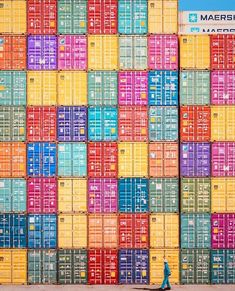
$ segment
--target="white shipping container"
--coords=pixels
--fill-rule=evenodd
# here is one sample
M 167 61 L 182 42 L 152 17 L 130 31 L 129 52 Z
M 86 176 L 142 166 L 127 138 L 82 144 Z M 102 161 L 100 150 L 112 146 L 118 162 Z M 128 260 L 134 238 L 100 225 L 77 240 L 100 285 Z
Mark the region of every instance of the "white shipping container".
M 188 24 L 181 24 L 177 27 L 179 27 L 179 31 L 178 33 L 183 35 L 184 34 L 231 34 L 235 33 L 235 22 L 234 24 L 226 25 L 215 25 L 211 24 L 205 25 L 207 24 L 200 25 L 194 24 L 196 25 Z

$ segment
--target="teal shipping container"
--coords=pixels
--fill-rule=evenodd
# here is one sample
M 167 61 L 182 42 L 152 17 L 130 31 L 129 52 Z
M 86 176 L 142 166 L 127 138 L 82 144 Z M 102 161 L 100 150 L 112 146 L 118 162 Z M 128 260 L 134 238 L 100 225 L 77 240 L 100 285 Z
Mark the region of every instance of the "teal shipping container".
M 80 142 L 77 142 L 73 143 L 59 143 L 58 146 L 58 176 L 65 177 L 85 177 L 87 174 L 87 145 L 84 143 Z
M 0 212 L 3 213 L 9 213 L 13 212 L 15 213 L 22 212 L 26 212 L 26 181 L 23 179 L 0 179 Z

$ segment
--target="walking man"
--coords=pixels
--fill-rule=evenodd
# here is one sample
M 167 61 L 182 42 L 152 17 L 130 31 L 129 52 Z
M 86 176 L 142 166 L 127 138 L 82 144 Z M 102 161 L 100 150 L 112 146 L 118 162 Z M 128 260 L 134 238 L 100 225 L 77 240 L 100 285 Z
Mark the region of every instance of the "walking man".
M 164 261 L 164 279 L 160 289 L 158 290 L 171 290 L 171 286 L 169 281 L 169 277 L 171 274 L 170 268 L 169 267 L 168 262 L 165 258 Z M 167 288 L 164 287 L 167 286 Z

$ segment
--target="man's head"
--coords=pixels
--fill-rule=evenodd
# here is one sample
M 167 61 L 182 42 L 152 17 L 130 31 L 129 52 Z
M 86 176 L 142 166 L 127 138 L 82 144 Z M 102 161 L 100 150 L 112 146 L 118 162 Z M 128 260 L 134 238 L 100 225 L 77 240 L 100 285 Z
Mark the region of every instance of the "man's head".
M 166 258 L 164 258 L 164 264 L 168 263 L 168 262 Z

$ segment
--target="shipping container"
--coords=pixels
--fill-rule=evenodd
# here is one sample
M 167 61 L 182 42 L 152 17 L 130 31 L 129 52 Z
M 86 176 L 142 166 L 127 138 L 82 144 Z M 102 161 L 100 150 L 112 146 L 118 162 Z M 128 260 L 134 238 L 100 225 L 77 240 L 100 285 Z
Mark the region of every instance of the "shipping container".
M 58 69 L 61 70 L 81 70 L 85 71 L 87 68 L 87 38 L 86 36 L 78 35 L 60 35 L 58 38 Z
M 87 146 L 86 144 L 81 142 L 71 143 L 65 142 L 67 143 L 59 143 L 58 146 L 58 176 L 65 177 L 72 177 L 70 176 L 79 177 L 85 177 L 87 174 Z
M 26 37 L 21 35 L 15 35 L 11 36 L 7 35 L 9 36 L 0 36 L 0 52 L 1 50 L 0 59 L 0 70 L 25 70 L 26 68 Z
M 88 70 L 117 70 L 118 68 L 118 37 L 117 35 L 111 36 L 113 35 L 89 35 L 88 38 Z
M 26 215 L 18 214 L 0 214 L 0 248 L 26 248 L 27 244 L 26 242 L 27 226 L 27 217 Z
M 56 108 L 54 107 L 45 107 L 47 106 L 40 107 L 36 106 L 38 107 L 27 107 L 27 141 L 31 142 L 36 141 L 56 141 L 57 138 L 56 133 L 56 120 L 57 115 Z
M 180 135 L 181 141 L 188 141 L 201 142 L 210 141 L 211 135 L 211 108 L 208 106 L 181 106 L 180 109 Z
M 63 284 L 86 284 L 87 282 L 87 262 L 88 260 L 87 255 L 87 251 L 83 249 L 70 249 L 66 250 L 59 250 L 58 253 L 58 283 Z
M 88 140 L 91 141 L 116 141 L 118 137 L 118 112 L 117 108 L 113 107 L 91 107 L 89 108 L 88 109 Z
M 184 36 L 180 36 L 180 48 L 181 46 L 180 55 L 180 68 L 183 69 L 196 69 L 196 70 L 200 69 L 204 70 L 206 69 L 210 69 L 210 36 L 208 35 L 182 35 Z
M 177 26 L 178 20 L 178 1 L 176 0 L 152 0 L 148 1 L 148 32 L 150 33 L 157 34 L 161 33 L 170 34 L 177 34 L 178 30 L 178 24 Z
M 58 246 L 61 250 L 61 248 L 65 249 L 69 249 L 74 248 L 72 249 L 81 248 L 86 248 L 87 246 L 87 218 L 86 214 L 62 214 L 58 215 Z
M 178 68 L 178 37 L 175 35 L 166 34 L 166 35 L 162 34 L 164 35 L 152 35 L 148 36 L 148 68 L 152 70 L 177 70 Z
M 211 43 L 211 70 L 234 70 L 235 68 L 235 64 L 234 53 L 233 49 L 235 45 L 235 36 L 232 34 L 227 35 L 223 34 L 219 35 L 219 34 L 215 35 L 211 35 L 210 37 Z
M 179 246 L 179 215 L 177 214 L 166 213 L 162 214 L 150 214 L 150 229 L 149 233 L 150 237 L 150 248 L 178 248 Z
M 118 284 L 118 250 L 114 249 L 90 249 L 88 252 L 88 283 L 93 285 L 94 284 L 109 284 L 113 285 Z
M 210 284 L 210 250 L 204 249 L 185 249 L 181 250 L 181 284 Z
M 83 71 L 60 71 L 58 74 L 58 105 L 63 106 L 76 106 L 87 105 L 87 73 Z
M 147 47 L 148 49 L 147 41 L 147 37 L 145 36 L 120 36 L 119 39 L 119 69 L 122 70 L 147 70 L 148 65 L 147 56 Z
M 231 70 L 225 71 L 223 70 L 217 71 L 216 70 L 211 72 L 211 103 L 215 105 L 234 105 L 235 103 L 235 72 Z
M 118 144 L 118 175 L 120 178 L 123 177 L 147 177 L 148 175 L 148 145 L 147 143 L 139 142 L 134 143 L 128 142 L 130 143 L 123 143 L 123 142 Z
M 168 142 L 162 143 L 164 142 L 159 142 L 157 143 L 150 143 L 149 146 L 149 173 L 150 177 L 178 177 L 179 173 L 178 164 L 179 153 L 178 152 L 179 148 L 178 143 Z
M 25 141 L 26 129 L 26 111 L 25 107 L 19 107 L 1 106 L 0 109 L 0 141 L 5 141 L 3 142 L 12 141 Z
M 177 178 L 151 178 L 149 181 L 149 211 L 155 213 L 178 213 L 179 211 L 179 182 Z
M 119 248 L 143 248 L 147 249 L 149 246 L 149 216 L 147 213 L 131 214 L 124 214 L 120 213 L 119 216 Z
M 89 143 L 88 144 L 88 176 L 91 178 L 116 178 L 118 173 L 118 147 L 117 143 L 113 142 L 91 142 Z
M 85 0 L 60 0 L 58 3 L 58 33 L 61 34 L 85 34 L 87 31 L 87 1 Z
M 101 178 L 92 178 L 88 180 L 88 209 L 89 213 L 112 213 L 117 212 L 118 208 L 118 183 L 117 179 Z
M 55 249 L 57 246 L 57 215 L 53 214 L 29 214 L 28 217 L 28 248 L 32 249 L 51 248 Z
M 130 213 L 139 213 L 148 212 L 149 208 L 149 198 L 148 179 L 144 178 L 120 178 L 119 181 L 118 194 L 119 200 L 118 205 L 119 203 L 119 212 Z
M 211 245 L 211 215 L 208 213 L 199 213 L 195 214 L 195 213 L 184 214 L 185 213 L 181 214 L 181 249 L 205 248 L 209 249 Z
M 235 141 L 235 106 L 212 106 L 211 109 L 211 140 L 214 141 Z
M 170 265 L 171 273 L 170 282 L 173 284 L 178 284 L 179 282 L 179 250 L 177 249 L 150 249 L 150 259 L 149 257 L 150 263 L 150 284 L 162 284 L 162 280 L 164 276 L 164 259 L 166 258 L 168 261 L 169 267 Z
M 58 182 L 58 211 L 64 213 L 85 212 L 87 211 L 87 180 L 85 179 L 59 179 Z
M 28 70 L 56 70 L 57 68 L 57 36 L 51 35 L 29 35 L 28 37 L 27 48 L 27 66 Z
M 123 72 L 119 72 L 118 75 L 118 102 L 119 106 L 121 105 L 130 106 L 142 105 L 140 106 L 148 105 L 148 73 L 144 71 L 135 71 L 137 72 L 129 71 L 125 71 Z
M 56 144 L 54 143 L 42 143 L 36 142 L 34 143 L 28 143 L 27 146 L 27 175 L 30 176 L 47 177 L 51 176 L 55 176 L 57 171 L 57 151 Z
M 100 71 L 92 71 L 88 72 L 88 104 L 91 106 L 116 106 L 117 104 L 118 88 L 118 77 L 117 72 L 109 71 L 104 72 Z
M 48 214 L 53 213 L 57 213 L 57 182 L 56 178 L 28 178 L 27 181 L 27 212 L 29 213 L 33 213 L 37 214 L 41 213 Z
M 220 14 L 212 15 L 212 13 L 216 13 L 216 12 L 216 11 L 209 11 L 209 14 L 202 16 L 198 16 L 204 18 L 207 22 L 212 21 L 208 19 L 212 17 L 215 23 L 213 24 L 199 24 L 196 22 L 189 24 L 179 24 L 178 33 L 180 35 L 187 35 L 191 34 L 198 35 L 198 34 L 202 35 L 206 35 L 211 34 L 209 35 L 218 34 L 229 34 L 234 33 L 235 29 L 235 25 L 232 23 L 226 22 L 230 24 L 227 24 L 221 20 L 217 21 L 215 19 L 216 17 L 223 18 L 222 13 L 221 15 L 221 11 L 217 11 Z M 184 12 L 179 12 L 179 14 L 184 13 L 187 11 L 182 11 Z M 208 11 L 204 11 L 204 13 L 208 13 Z M 223 14 L 225 12 L 223 11 L 222 11 Z M 231 13 L 231 11 L 228 12 Z
M 185 70 L 180 72 L 180 104 L 183 105 L 209 105 L 210 103 L 210 73 L 209 71 L 197 70 Z
M 57 254 L 56 250 L 28 250 L 28 284 L 56 284 L 57 282 Z
M 0 284 L 12 284 L 14 285 L 27 284 L 27 250 L 23 250 L 17 249 L 13 250 L 7 249 L 0 249 L 0 258 L 1 262 L 0 267 Z
M 150 106 L 149 109 L 149 140 L 152 141 L 174 141 L 178 140 L 178 108 L 176 107 Z
M 120 250 L 119 251 L 119 284 L 149 284 L 149 251 L 146 249 L 134 249 L 136 250 L 128 249 L 122 249 Z
M 0 146 L 0 177 L 3 178 L 7 177 L 5 178 L 11 177 L 18 178 L 26 176 L 26 145 L 23 143 L 16 143 L 18 142 L 10 143 L 2 143 L 1 141 Z
M 148 103 L 151 107 L 151 105 L 170 106 L 177 106 L 178 104 L 178 99 L 179 95 L 178 90 L 178 72 L 174 71 L 169 71 L 159 70 L 157 71 L 149 71 L 148 74 Z
M 128 142 L 128 141 L 139 142 L 143 142 L 148 140 L 148 110 L 147 106 L 120 106 L 118 112 L 118 135 L 119 141 L 123 141 Z

